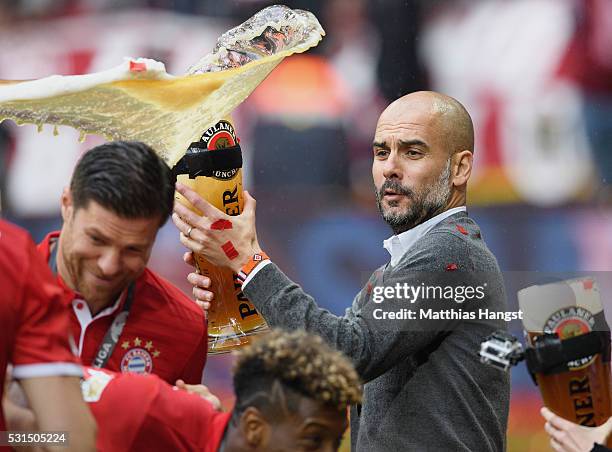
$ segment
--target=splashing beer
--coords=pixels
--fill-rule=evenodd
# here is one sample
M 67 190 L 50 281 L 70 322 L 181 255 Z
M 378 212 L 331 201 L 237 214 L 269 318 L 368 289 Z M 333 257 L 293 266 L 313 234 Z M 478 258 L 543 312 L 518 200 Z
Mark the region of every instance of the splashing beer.
M 180 76 L 168 75 L 162 62 L 141 58 L 129 59 L 117 67 L 98 73 L 73 76 L 54 76 L 28 81 L 12 81 L 0 80 L 0 120 L 11 119 L 19 125 L 34 124 L 41 128 L 45 124 L 72 127 L 80 131 L 83 140 L 86 134 L 97 134 L 112 140 L 138 140 L 150 145 L 171 168 L 184 154 L 189 143 L 197 141 L 203 132 L 231 113 L 265 78 L 285 57 L 305 51 L 319 43 L 325 33 L 313 13 L 278 5 L 263 9 L 241 25 L 223 34 L 218 40 L 215 49 L 190 68 L 187 74 Z
M 285 57 L 305 51 L 317 45 L 325 33 L 313 13 L 278 5 L 263 9 L 241 25 L 226 32 L 218 40 L 214 50 L 189 69 L 186 75 L 178 77 L 167 74 L 162 63 L 148 59 L 129 59 L 119 66 L 107 71 L 79 76 L 54 76 L 32 81 L 0 81 L 0 122 L 7 117 L 19 124 L 35 124 L 40 128 L 45 124 L 70 126 L 80 131 L 83 140 L 86 134 L 98 134 L 113 140 L 139 140 L 151 146 L 179 176 L 180 181 L 193 188 L 213 205 L 231 215 L 238 215 L 243 209 L 241 155 L 231 120 L 224 120 L 265 78 Z M 197 255 L 197 265 L 201 272 L 211 278 L 216 301 L 209 313 L 209 348 L 212 353 L 221 353 L 248 342 L 250 336 L 264 330 L 267 324 L 242 293 L 230 270 L 215 267 Z M 184 147 L 192 143 L 186 155 Z

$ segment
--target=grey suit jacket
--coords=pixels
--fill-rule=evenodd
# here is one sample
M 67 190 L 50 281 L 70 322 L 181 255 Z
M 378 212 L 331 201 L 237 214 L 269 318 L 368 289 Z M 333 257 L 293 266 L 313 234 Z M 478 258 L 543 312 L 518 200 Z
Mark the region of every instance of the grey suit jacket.
M 286 277 L 276 265 L 270 264 L 260 270 L 244 288 L 244 292 L 272 327 L 307 330 L 316 333 L 351 358 L 365 384 L 362 406 L 351 408 L 351 441 L 353 451 L 504 451 L 510 388 L 508 373 L 480 363 L 477 353 L 481 341 L 493 331 L 506 328 L 506 322 L 479 317 L 480 310 L 505 311 L 506 302 L 501 274 L 495 258 L 484 243 L 478 225 L 463 211 L 443 220 L 415 243 L 393 268 L 388 264 L 376 270 L 364 288 L 358 293 L 344 316 L 338 317 L 321 308 L 296 284 Z M 474 285 L 487 279 L 484 299 L 454 305 L 476 318 L 442 320 L 430 322 L 420 319 L 397 322 L 372 321 L 373 311 L 385 303 L 374 303 L 372 297 L 373 287 L 407 283 L 415 286 L 424 283 L 454 284 L 439 278 L 451 273 Z M 427 300 L 405 305 L 414 310 L 431 307 L 435 302 Z

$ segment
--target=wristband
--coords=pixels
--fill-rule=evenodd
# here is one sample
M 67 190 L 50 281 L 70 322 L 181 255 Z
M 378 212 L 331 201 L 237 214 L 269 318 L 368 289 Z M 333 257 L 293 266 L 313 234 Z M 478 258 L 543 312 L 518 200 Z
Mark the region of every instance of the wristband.
M 235 278 L 241 283 L 245 283 L 244 282 L 247 278 L 256 267 L 263 262 L 269 260 L 268 256 L 264 251 L 257 253 L 253 254 L 249 259 L 246 264 L 244 264 L 240 271 Z

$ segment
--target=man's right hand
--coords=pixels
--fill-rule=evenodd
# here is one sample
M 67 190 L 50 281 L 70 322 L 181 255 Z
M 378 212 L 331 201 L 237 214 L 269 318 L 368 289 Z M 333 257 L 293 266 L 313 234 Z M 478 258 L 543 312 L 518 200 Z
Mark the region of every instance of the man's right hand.
M 192 272 L 187 276 L 187 280 L 194 286 L 192 292 L 196 303 L 203 311 L 207 312 L 211 305 L 211 303 L 214 297 L 214 293 L 206 289 L 210 288 L 211 282 L 210 278 L 199 274 L 196 269 L 196 272 Z M 195 260 L 193 252 L 186 252 L 183 257 L 184 261 L 189 265 L 195 267 Z

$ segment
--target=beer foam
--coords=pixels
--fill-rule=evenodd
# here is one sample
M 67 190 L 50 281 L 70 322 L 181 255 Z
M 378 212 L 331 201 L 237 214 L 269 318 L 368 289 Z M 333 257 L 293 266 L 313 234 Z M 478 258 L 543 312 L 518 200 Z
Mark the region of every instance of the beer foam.
M 141 141 L 151 146 L 171 168 L 185 153 L 190 143 L 198 140 L 202 133 L 221 119 L 228 116 L 267 76 L 284 58 L 294 53 L 300 53 L 317 44 L 325 34 L 315 16 L 308 12 L 290 9 L 284 6 L 267 7 L 241 25 L 220 36 L 214 51 L 194 66 L 183 76 L 172 76 L 166 73 L 163 63 L 143 58 L 124 61 L 122 65 L 104 72 L 74 76 L 54 76 L 32 81 L 0 81 L 0 122 L 6 118 L 14 120 L 18 125 L 35 124 L 40 129 L 45 124 L 69 126 L 80 131 L 82 140 L 88 134 L 100 135 L 109 140 L 130 140 Z M 129 71 L 131 61 L 138 66 Z
M 66 76 L 54 75 L 40 79 L 0 85 L 0 102 L 22 100 L 42 99 L 47 97 L 60 96 L 91 89 L 98 85 L 127 80 L 164 80 L 176 78 L 166 72 L 164 63 L 151 59 L 126 57 L 123 63 L 111 69 L 91 74 Z M 146 70 L 138 72 L 129 70 L 132 62 L 146 65 Z

